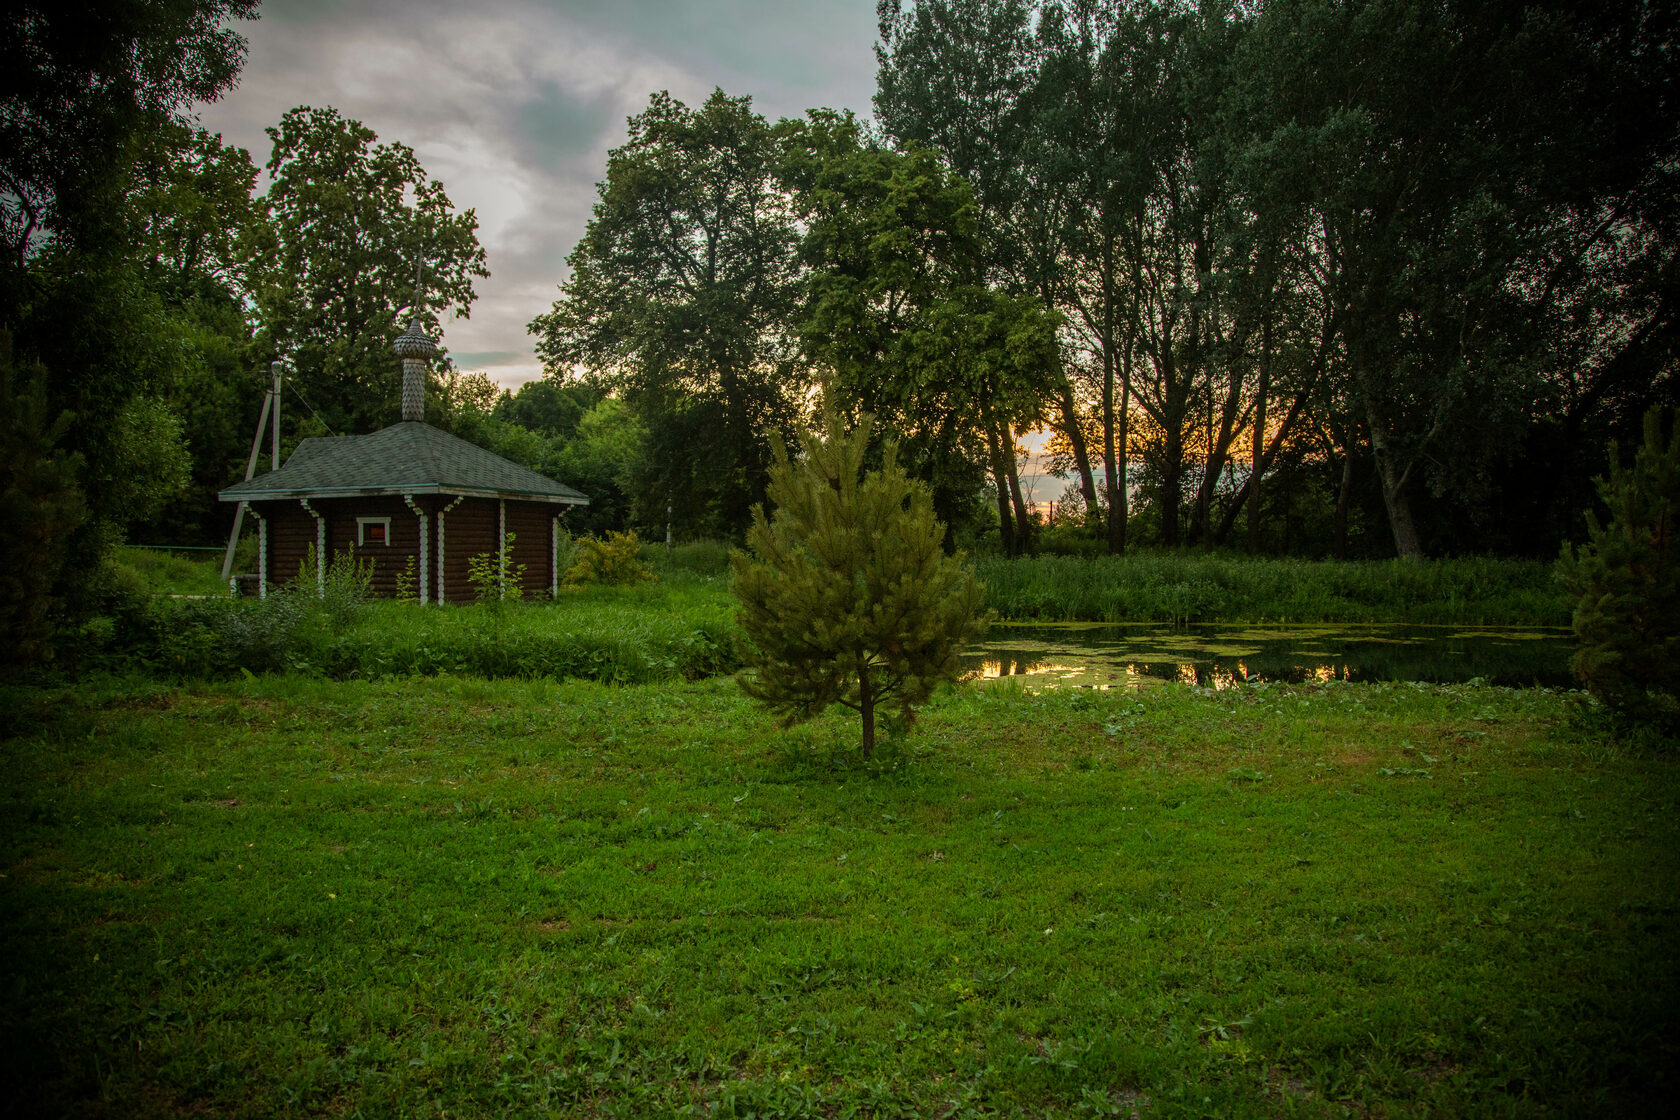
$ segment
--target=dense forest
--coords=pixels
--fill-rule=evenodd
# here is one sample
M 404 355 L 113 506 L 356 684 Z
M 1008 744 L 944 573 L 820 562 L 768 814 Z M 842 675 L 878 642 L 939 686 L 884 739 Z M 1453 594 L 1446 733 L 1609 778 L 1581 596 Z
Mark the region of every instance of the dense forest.
M 871 413 L 962 546 L 1003 552 L 1197 546 L 1316 555 L 1552 554 L 1582 526 L 1611 437 L 1635 437 L 1648 406 L 1674 403 L 1680 210 L 1674 5 L 1299 0 L 1247 3 L 1098 3 L 1087 0 L 882 2 L 874 119 L 824 109 L 773 122 L 721 89 L 696 108 L 657 92 L 605 167 L 598 203 L 552 309 L 530 325 L 549 376 L 512 394 L 441 359 L 427 419 L 583 489 L 593 501 L 577 530 L 674 525 L 681 536 L 738 539 L 763 492 L 773 441 L 826 406 L 849 418 Z M 0 30 L 0 404 L 7 426 L 0 567 L 7 632 L 20 652 L 113 593 L 99 560 L 119 540 L 215 544 L 230 520 L 214 493 L 241 476 L 270 361 L 288 363 L 282 447 L 310 435 L 367 431 L 394 420 L 399 377 L 389 344 L 412 315 L 436 333 L 470 310 L 487 265 L 472 210 L 459 210 L 408 148 L 327 107 L 298 107 L 273 125 L 265 164 L 193 124 L 192 109 L 236 83 L 254 0 L 95 1 L 80 14 L 24 2 Z M 1043 431 L 1066 488 L 1047 523 L 1022 496 L 1022 439 Z

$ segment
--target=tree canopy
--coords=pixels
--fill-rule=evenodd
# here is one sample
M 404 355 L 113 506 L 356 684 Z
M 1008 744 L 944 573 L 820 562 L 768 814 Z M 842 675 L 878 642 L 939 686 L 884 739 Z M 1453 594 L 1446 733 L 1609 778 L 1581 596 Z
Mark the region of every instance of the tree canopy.
M 271 183 L 261 202 L 266 220 L 252 231 L 250 290 L 259 317 L 259 348 L 289 361 L 292 375 L 327 427 L 340 432 L 367 430 L 393 421 L 400 382 L 393 372 L 390 344 L 415 316 L 436 336 L 440 314 L 452 306 L 457 317 L 466 317 L 476 296 L 472 280 L 489 276 L 473 210 L 456 212 L 442 183 L 428 177 L 411 149 L 399 142 L 379 143 L 373 130 L 328 108 L 299 107 L 267 130 L 274 146 L 266 167 Z
M 749 97 L 731 98 L 719 90 L 693 110 L 664 92 L 653 96 L 646 110 L 629 120 L 629 140 L 611 154 L 589 227 L 568 261 L 573 270 L 552 310 L 530 324 L 549 375 L 563 381 L 579 369 L 597 377 L 637 408 L 653 437 L 650 501 L 659 507 L 672 500 L 686 529 L 715 533 L 737 532 L 763 490 L 772 432 L 788 430 L 798 413 L 803 375 L 789 322 L 796 291 L 794 213 L 780 180 L 783 145 L 778 131 L 752 110 Z

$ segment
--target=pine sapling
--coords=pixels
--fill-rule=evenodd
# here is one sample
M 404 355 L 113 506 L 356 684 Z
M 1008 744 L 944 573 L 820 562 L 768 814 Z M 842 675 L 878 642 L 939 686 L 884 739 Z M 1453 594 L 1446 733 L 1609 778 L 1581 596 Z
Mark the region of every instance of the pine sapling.
M 1660 411 L 1653 409 L 1645 417 L 1644 440 L 1631 465 L 1624 467 L 1612 442 L 1609 475 L 1598 482 L 1599 492 L 1611 515 L 1607 523 L 1588 512 L 1588 540 L 1576 550 L 1566 546 L 1557 568 L 1562 582 L 1577 598 L 1573 622 L 1579 645 L 1570 665 L 1592 694 L 1622 715 L 1670 730 L 1680 730 L 1680 413 L 1673 416 L 1671 438 L 1662 439 Z
M 741 688 L 791 724 L 814 717 L 836 702 L 860 713 L 862 753 L 868 758 L 874 747 L 876 710 L 894 707 L 906 724 L 939 683 L 957 678 L 962 647 L 984 631 L 980 589 L 962 556 L 943 553 L 944 526 L 935 518 L 927 489 L 909 479 L 896 462 L 896 445 L 888 442 L 880 470 L 862 471 L 871 426 L 867 416 L 849 436 L 830 415 L 825 436 L 801 432 L 803 455 L 795 461 L 777 439 L 768 492 L 774 513 L 756 507 L 747 540 L 750 551 L 732 554 L 733 588 L 743 635 Z

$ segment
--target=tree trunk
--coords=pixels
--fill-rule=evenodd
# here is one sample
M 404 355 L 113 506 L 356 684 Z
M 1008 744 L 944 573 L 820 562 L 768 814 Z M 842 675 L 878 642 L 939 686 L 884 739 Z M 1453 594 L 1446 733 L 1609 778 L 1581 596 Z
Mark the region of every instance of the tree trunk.
M 1021 492 L 1016 462 L 1014 436 L 1006 425 L 1002 430 L 1003 455 L 1009 486 L 1009 492 L 1014 507 L 1017 526 L 1017 546 L 1023 553 L 1031 553 L 1033 546 L 1033 525 Z
M 1216 452 L 1213 420 L 1213 396 L 1210 373 L 1205 392 L 1206 402 L 1206 419 L 1203 469 L 1195 500 L 1189 537 L 1191 541 L 1201 540 L 1204 550 L 1211 549 L 1211 527 L 1208 522 L 1212 494 L 1217 474 L 1222 467 Z
M 1389 433 L 1377 414 L 1372 403 L 1367 398 L 1366 405 L 1372 449 L 1391 530 L 1398 556 L 1403 559 L 1417 559 L 1422 557 L 1421 543 L 1417 534 L 1405 488 L 1409 472 L 1401 470 L 1395 460 Z
M 1016 546 L 1006 472 L 1002 469 L 1002 461 L 997 434 L 988 414 L 983 421 L 995 486 L 998 512 L 1000 523 L 1000 545 L 1005 556 L 1012 557 L 1016 555 Z
M 1182 433 L 1177 424 L 1168 424 L 1165 432 L 1161 489 L 1161 519 L 1163 544 L 1169 548 L 1179 545 L 1179 511 L 1183 450 Z
M 1064 378 L 1060 391 L 1059 405 L 1062 413 L 1063 429 L 1070 442 L 1081 491 L 1088 511 L 1096 510 L 1097 506 L 1097 494 L 1087 445 L 1079 421 L 1071 384 Z
M 1102 391 L 1102 422 L 1105 458 L 1105 476 L 1107 507 L 1107 547 L 1110 555 L 1118 555 L 1124 550 L 1124 504 L 1120 495 L 1122 467 L 1117 464 L 1116 453 L 1114 397 L 1115 374 L 1118 363 L 1114 345 L 1113 232 L 1105 228 L 1101 259 L 1102 292 L 1101 335 Z M 1124 407 L 1119 422 L 1124 425 Z M 1123 435 L 1120 441 L 1123 450 L 1124 439 Z
M 1279 426 L 1278 430 L 1266 445 L 1259 470 L 1263 474 L 1275 460 L 1281 445 L 1293 427 L 1308 398 L 1308 394 L 1304 391 L 1297 394 Z M 1221 544 L 1227 539 L 1237 519 L 1249 501 L 1256 500 L 1254 490 L 1246 481 L 1223 518 L 1216 536 L 1216 541 Z M 1251 473 L 1251 481 L 1257 476 Z
M 1335 513 L 1335 550 L 1337 558 L 1345 560 L 1348 554 L 1347 541 L 1349 509 L 1353 476 L 1354 450 L 1356 424 L 1350 418 L 1343 439 L 1343 451 L 1344 459 Z
M 871 756 L 875 743 L 874 708 L 874 698 L 867 667 L 860 667 L 859 674 L 860 701 L 859 705 L 862 727 L 862 741 L 861 748 L 863 757 L 867 759 Z
M 1262 323 L 1262 345 L 1259 365 L 1255 416 L 1253 426 L 1251 468 L 1248 484 L 1248 550 L 1252 556 L 1261 552 L 1260 532 L 1263 462 L 1266 431 L 1266 410 L 1269 387 L 1271 348 L 1271 322 L 1268 314 Z
M 1119 555 L 1123 550 L 1123 530 L 1120 511 L 1116 501 L 1119 490 L 1118 473 L 1119 469 L 1116 454 L 1113 356 L 1105 345 L 1103 354 L 1102 415 L 1105 467 L 1105 492 L 1107 500 L 1107 533 L 1109 554 Z
M 1129 451 L 1129 426 L 1130 390 L 1129 371 L 1123 371 L 1122 390 L 1122 402 L 1119 423 L 1119 437 L 1117 449 L 1117 468 L 1114 476 L 1118 484 L 1110 490 L 1110 550 L 1116 555 L 1124 553 L 1127 541 L 1129 505 L 1128 473 Z

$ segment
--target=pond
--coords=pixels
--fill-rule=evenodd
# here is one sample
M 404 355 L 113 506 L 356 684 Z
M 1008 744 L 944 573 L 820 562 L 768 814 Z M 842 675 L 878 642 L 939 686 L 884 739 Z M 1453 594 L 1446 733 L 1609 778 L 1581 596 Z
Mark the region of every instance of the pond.
M 1028 688 L 1133 688 L 1169 680 L 1218 689 L 1257 680 L 1298 682 L 1306 680 L 1462 682 L 1478 678 L 1496 685 L 1566 687 L 1573 683 L 1567 667 L 1574 640 L 1566 628 L 1466 627 L 1395 625 L 1272 625 L 1248 627 L 1217 625 L 1178 627 L 1118 624 L 997 624 L 965 658 L 966 680 L 1013 680 Z

